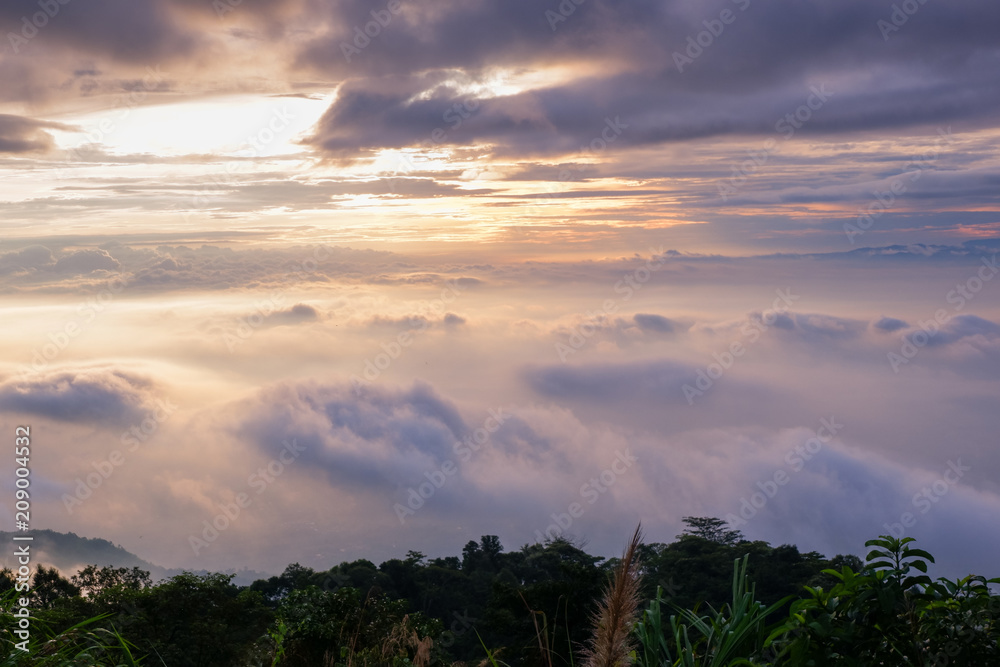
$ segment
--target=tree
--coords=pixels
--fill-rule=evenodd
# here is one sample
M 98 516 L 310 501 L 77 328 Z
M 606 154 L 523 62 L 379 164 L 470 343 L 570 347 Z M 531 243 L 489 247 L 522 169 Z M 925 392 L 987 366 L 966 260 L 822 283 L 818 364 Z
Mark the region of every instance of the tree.
M 1 595 L 15 588 L 16 580 L 14 573 L 10 568 L 5 567 L 0 570 L 0 595 Z
M 243 659 L 250 646 L 263 635 L 273 619 L 273 613 L 265 607 L 261 593 L 239 588 L 230 582 L 235 575 L 217 574 L 197 575 L 187 571 L 143 592 L 134 599 L 137 607 L 136 621 L 127 628 L 126 638 L 145 652 L 155 653 L 162 662 L 173 667 L 220 667 L 247 663 Z
M 325 591 L 313 586 L 291 592 L 282 602 L 277 615 L 287 631 L 283 638 L 284 660 L 281 665 L 332 665 L 337 658 L 348 658 L 347 664 L 412 664 L 417 651 L 429 649 L 433 642 L 426 639 L 439 635 L 443 629 L 441 622 L 425 618 L 420 612 L 407 614 L 407 601 L 393 600 L 374 591 L 364 595 L 355 588 L 344 587 L 334 591 Z
M 474 569 L 479 561 L 480 552 L 480 548 L 478 543 L 470 539 L 463 548 L 462 555 L 462 569 L 468 571 Z
M 720 544 L 728 546 L 734 546 L 746 539 L 741 531 L 727 528 L 727 523 L 721 519 L 710 517 L 684 517 L 683 522 L 689 526 L 683 530 L 682 535 L 693 535 Z
M 136 591 L 148 588 L 151 584 L 150 573 L 137 567 L 132 568 L 107 566 L 99 568 L 95 565 L 88 565 L 71 578 L 72 583 L 79 589 L 81 593 L 90 597 L 95 597 L 108 590 L 115 588 Z
M 503 552 L 503 547 L 498 536 L 494 535 L 485 535 L 481 537 L 481 551 L 489 558 L 491 562 L 495 561 L 497 555 Z
M 79 588 L 66 578 L 62 577 L 55 567 L 47 568 L 43 565 L 39 565 L 33 578 L 32 585 L 32 592 L 42 608 L 51 608 L 57 599 L 77 597 L 80 592 Z
M 317 575 L 312 568 L 306 567 L 296 562 L 287 566 L 281 575 L 271 577 L 266 580 L 256 580 L 251 586 L 251 590 L 260 592 L 266 600 L 271 601 L 278 600 L 288 595 L 291 591 L 304 588 L 310 585 Z

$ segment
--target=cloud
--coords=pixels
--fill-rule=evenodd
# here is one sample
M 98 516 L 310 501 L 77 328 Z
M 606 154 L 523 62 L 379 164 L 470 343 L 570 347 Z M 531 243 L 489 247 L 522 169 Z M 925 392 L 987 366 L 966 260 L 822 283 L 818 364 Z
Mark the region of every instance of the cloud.
M 684 402 L 682 387 L 696 376 L 697 369 L 690 365 L 669 361 L 616 364 L 595 364 L 584 366 L 546 366 L 526 369 L 523 374 L 527 382 L 535 391 L 549 398 L 561 399 L 572 398 L 593 402 L 613 400 L 617 402 L 626 402 L 639 398 L 643 400 L 679 404 Z
M 320 318 L 320 314 L 318 310 L 312 306 L 302 303 L 294 305 L 287 309 L 275 312 L 268 317 L 268 322 L 275 325 L 291 325 L 306 322 L 316 321 Z
M 90 56 L 106 56 L 120 63 L 135 63 L 154 64 L 159 60 L 193 55 L 200 40 L 197 32 L 183 26 L 171 9 L 170 0 L 152 0 L 142 3 L 133 3 L 126 0 L 93 0 L 82 6 L 74 2 L 60 3 L 56 14 L 49 19 L 44 26 L 34 31 L 21 30 L 24 16 L 30 17 L 38 8 L 37 3 L 19 1 L 4 3 L 0 9 L 0 23 L 17 28 L 19 37 L 26 32 L 40 33 L 38 40 L 44 40 L 47 48 L 64 50 Z M 21 57 L 36 55 L 39 48 L 31 49 L 36 38 L 33 34 L 28 43 L 19 47 Z
M 640 329 L 651 331 L 658 333 L 673 333 L 675 329 L 674 323 L 669 319 L 660 315 L 639 313 L 633 316 L 633 319 Z
M 404 7 L 357 54 L 344 55 L 373 17 L 371 5 L 358 1 L 244 2 L 221 18 L 197 0 L 153 0 L 139 5 L 121 0 L 95 0 L 85 8 L 69 2 L 43 29 L 47 57 L 27 60 L 27 51 L 0 73 L 11 100 L 71 98 L 134 88 L 144 66 L 162 64 L 176 69 L 169 85 L 187 93 L 203 94 L 206 87 L 242 89 L 231 67 L 255 67 L 270 74 L 281 94 L 339 86 L 338 94 L 308 143 L 335 157 L 354 159 L 381 149 L 420 145 L 485 146 L 494 154 L 529 156 L 577 153 L 601 137 L 607 120 L 629 126 L 614 139 L 616 149 L 731 135 L 776 135 L 776 123 L 805 104 L 813 90 L 827 90 L 823 107 L 800 126 L 800 133 L 835 135 L 957 123 L 970 127 L 992 127 L 1000 104 L 995 71 L 996 43 L 986 27 L 1000 10 L 968 0 L 922 5 L 918 14 L 886 38 L 877 26 L 892 10 L 858 1 L 819 0 L 804 4 L 788 0 L 768 4 L 720 2 L 694 7 L 679 0 L 640 4 L 592 0 L 566 17 L 558 16 L 558 6 L 519 0 L 457 4 L 431 0 L 418 11 Z M 0 21 L 13 29 L 35 6 L 27 2 L 4 4 Z M 736 20 L 715 37 L 705 31 L 725 8 Z M 712 38 L 708 47 L 689 46 L 701 32 Z
M 304 449 L 302 459 L 325 473 L 334 484 L 366 489 L 391 488 L 416 477 L 423 468 L 432 467 L 452 456 L 453 445 L 466 435 L 468 428 L 455 406 L 441 397 L 427 384 L 417 383 L 408 389 L 315 384 L 277 386 L 262 393 L 260 402 L 247 419 L 237 426 L 238 433 L 266 453 L 278 451 L 284 441 L 294 440 Z
M 574 153 L 600 139 L 607 120 L 622 130 L 603 139 L 633 147 L 728 135 L 779 136 L 781 121 L 791 113 L 794 122 L 783 127 L 798 133 L 832 135 L 958 122 L 988 128 L 1000 105 L 995 73 L 981 67 L 997 53 L 972 2 L 921 8 L 920 15 L 887 42 L 875 25 L 887 12 L 870 4 L 823 1 L 804 5 L 788 0 L 769 5 L 721 3 L 739 19 L 691 57 L 690 39 L 707 30 L 703 22 L 717 20 L 721 6 L 699 6 L 699 12 L 678 1 L 639 6 L 595 0 L 552 29 L 538 5 L 487 2 L 399 18 L 348 65 L 340 45 L 353 40 L 351 17 L 331 26 L 332 34 L 306 45 L 300 60 L 320 71 L 353 77 L 345 84 L 310 142 L 337 157 L 361 157 L 377 149 L 414 146 L 490 144 L 495 154 L 527 156 Z M 479 92 L 496 68 L 526 67 L 539 62 L 574 62 L 586 75 L 512 94 L 494 95 Z M 950 57 L 927 56 L 926 43 L 934 44 Z M 795 121 L 794 114 L 804 107 L 808 122 Z M 872 75 L 857 75 L 858 64 L 865 63 Z
M 829 414 L 847 424 L 745 527 L 750 535 L 829 551 L 854 549 L 912 507 L 912 497 L 959 455 L 974 468 L 918 521 L 922 539 L 968 563 L 997 546 L 973 544 L 997 517 L 996 378 L 1000 376 L 1000 331 L 990 283 L 958 312 L 947 296 L 1000 251 L 996 237 L 999 7 L 966 0 L 927 2 L 896 31 L 879 31 L 893 8 L 861 0 L 687 1 L 426 0 L 405 3 L 358 53 L 344 52 L 383 6 L 357 0 L 244 0 L 220 17 L 207 0 L 72 0 L 16 53 L 0 58 L 0 163 L 12 171 L 1 210 L 0 290 L 14 304 L 0 364 L 22 364 L 78 322 L 80 335 L 46 374 L 0 380 L 0 410 L 48 421 L 51 486 L 67 487 L 111 447 L 106 430 L 140 421 L 159 386 L 182 384 L 197 409 L 173 419 L 81 513 L 119 541 L 156 518 L 159 548 L 177 563 L 191 563 L 185 537 L 293 440 L 306 449 L 296 465 L 219 540 L 219 566 L 228 567 L 237 552 L 284 567 L 289 543 L 319 560 L 400 555 L 398 545 L 440 555 L 487 531 L 514 545 L 530 540 L 626 447 L 642 462 L 597 500 L 573 530 L 607 555 L 617 550 L 622 525 L 641 519 L 669 540 L 686 514 L 735 512 Z M 143 155 L 111 140 L 71 153 L 54 149 L 73 128 L 48 119 L 120 120 L 134 104 L 152 107 L 127 119 L 252 106 L 269 94 L 321 98 L 295 152 L 275 155 Z M 450 459 L 462 466 L 405 527 L 391 509 Z M 887 360 L 942 307 L 952 317 L 896 374 Z M 859 238 L 846 238 L 844 226 L 898 181 L 907 187 Z M 324 245 L 280 245 L 283 237 L 377 244 L 391 217 L 393 244 L 411 254 Z M 91 322 L 75 307 L 99 295 L 112 271 L 126 292 Z M 770 140 L 779 147 L 721 204 L 718 189 Z M 486 425 L 491 410 L 508 415 L 482 448 L 463 461 L 454 447 Z M 0 5 L 4 38 L 39 8 L 34 0 Z M 114 365 L 146 355 L 157 359 L 157 383 Z M 778 288 L 802 296 L 791 311 L 764 318 Z M 622 290 L 651 253 L 663 262 L 639 288 Z M 250 320 L 262 328 L 227 351 L 226 333 Z M 369 387 L 346 381 L 393 357 Z M 690 405 L 682 388 L 703 377 L 709 388 Z M 447 283 L 458 286 L 458 304 L 436 299 Z M 723 8 L 737 18 L 711 34 Z M 574 345 L 567 363 L 559 363 L 556 344 Z M 99 360 L 100 368 L 69 367 L 77 358 Z
M 34 375 L 26 379 L 7 378 L 0 385 L 0 410 L 10 413 L 23 413 L 65 422 L 94 424 L 100 426 L 140 423 L 154 401 L 152 381 L 125 371 L 105 369 L 91 369 L 75 371 L 61 371 Z
M 368 320 L 368 326 L 379 329 L 390 329 L 396 331 L 403 331 L 424 330 L 429 326 L 430 322 L 427 318 L 421 315 L 410 315 L 399 317 L 377 315 Z
M 55 146 L 53 138 L 45 129 L 56 129 L 69 131 L 73 128 L 64 124 L 4 114 L 0 114 L 0 153 L 21 154 L 52 152 Z
M 90 249 L 76 251 L 58 259 L 53 267 L 53 271 L 59 273 L 82 274 L 100 270 L 110 271 L 119 269 L 121 264 L 104 250 L 98 249 Z
M 863 334 L 866 324 L 857 320 L 820 314 L 791 313 L 777 315 L 773 325 L 776 329 L 791 332 L 799 338 L 806 341 L 826 340 L 830 339 L 839 340 L 855 338 Z
M 904 321 L 896 318 L 888 317 L 883 317 L 873 323 L 872 326 L 879 331 L 890 333 L 908 327 L 908 324 Z
M 975 315 L 967 314 L 954 316 L 942 326 L 940 332 L 930 336 L 927 345 L 932 347 L 950 345 L 971 338 L 975 338 L 990 341 L 995 341 L 1000 338 L 1000 325 Z
M 32 245 L 18 250 L 0 254 L 0 274 L 13 272 L 21 270 L 34 270 L 51 267 L 54 263 L 53 252 L 44 246 L 38 245 Z
M 573 537 L 591 537 L 598 552 L 613 552 L 621 523 L 641 517 L 655 535 L 674 536 L 692 505 L 705 514 L 729 518 L 752 539 L 795 544 L 827 554 L 861 552 L 864 540 L 889 530 L 905 511 L 918 518 L 912 533 L 946 564 L 941 572 L 953 576 L 967 567 L 987 572 L 990 551 L 972 547 L 986 526 L 995 525 L 1000 495 L 975 489 L 973 478 L 981 463 L 956 451 L 928 467 L 890 459 L 858 439 L 858 424 L 843 418 L 820 415 L 793 427 L 689 427 L 672 434 L 618 424 L 600 424 L 557 405 L 514 405 L 493 412 L 459 404 L 430 385 L 353 387 L 344 383 L 294 382 L 264 388 L 255 398 L 226 407 L 233 435 L 267 457 L 277 456 L 286 442 L 295 442 L 308 466 L 295 468 L 296 484 L 276 484 L 273 493 L 294 498 L 306 488 L 313 499 L 353 493 L 366 530 L 379 521 L 394 526 L 393 534 L 433 543 L 431 534 L 474 516 L 476 529 L 493 531 L 516 543 L 530 541 L 572 502 L 582 502 L 586 516 L 567 531 Z M 581 500 L 580 489 L 625 451 L 637 461 L 591 503 Z M 430 497 L 401 526 L 391 505 L 407 503 L 408 492 L 432 478 L 450 460 L 458 471 L 442 476 Z M 468 458 L 457 454 L 488 414 L 502 414 L 504 423 Z M 613 380 L 604 388 L 583 387 L 582 394 L 622 404 L 634 398 Z M 952 465 L 963 467 L 957 480 L 949 473 L 947 490 L 924 502 L 914 495 L 932 487 Z M 827 423 L 834 435 L 816 441 L 817 429 Z M 778 470 L 786 472 L 788 483 L 769 485 Z M 591 368 L 591 377 L 612 378 L 616 373 Z M 342 538 L 349 541 L 358 527 L 342 526 Z M 380 540 L 365 532 L 366 550 Z M 640 377 L 634 368 L 617 372 Z M 663 510 L 650 516 L 651 505 Z
M 141 243 L 133 247 L 117 242 L 107 243 L 106 239 L 90 239 L 91 243 L 100 247 L 65 252 L 53 263 L 51 250 L 38 246 L 0 255 L 0 276 L 7 273 L 6 284 L 0 281 L 0 288 L 63 291 L 71 288 L 88 293 L 93 287 L 72 276 L 103 270 L 121 272 L 123 281 L 134 291 L 163 291 L 194 288 L 205 289 L 255 288 L 263 286 L 286 286 L 340 280 L 349 282 L 374 280 L 388 271 L 400 271 L 392 263 L 398 256 L 388 252 L 316 245 L 244 250 L 203 244 L 197 247 L 163 245 L 148 247 Z

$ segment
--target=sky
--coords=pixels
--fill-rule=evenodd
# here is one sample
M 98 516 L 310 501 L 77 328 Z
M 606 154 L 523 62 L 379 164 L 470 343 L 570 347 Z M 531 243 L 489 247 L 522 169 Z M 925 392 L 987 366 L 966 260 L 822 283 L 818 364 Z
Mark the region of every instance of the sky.
M 282 570 L 291 561 L 323 569 L 345 560 L 457 554 L 468 540 L 495 533 L 508 549 L 561 535 L 613 556 L 640 520 L 650 541 L 673 541 L 687 516 L 722 517 L 748 537 L 825 553 L 864 553 L 864 540 L 886 533 L 911 536 L 937 557 L 942 575 L 993 575 L 1000 546 L 1000 278 L 1000 41 L 1000 6 L 968 0 L 840 1 L 385 0 L 10 0 L 0 6 L 0 423 L 31 428 L 32 526 L 108 539 L 165 568 Z M 0 491 L 14 498 L 14 463 L 6 461 Z M 0 508 L 3 524 L 14 525 L 13 500 Z

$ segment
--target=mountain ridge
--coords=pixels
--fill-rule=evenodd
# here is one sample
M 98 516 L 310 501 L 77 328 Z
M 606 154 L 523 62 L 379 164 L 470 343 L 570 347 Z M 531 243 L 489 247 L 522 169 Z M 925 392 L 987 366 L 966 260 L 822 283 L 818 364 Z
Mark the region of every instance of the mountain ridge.
M 55 567 L 65 576 L 69 577 L 87 565 L 122 567 L 138 567 L 149 572 L 154 582 L 169 578 L 185 572 L 192 572 L 196 574 L 207 574 L 209 570 L 189 570 L 163 567 L 150 562 L 105 539 L 84 537 L 72 532 L 64 533 L 47 529 L 31 531 L 32 566 L 44 565 Z M 269 578 L 272 574 L 245 569 L 224 571 L 225 574 L 235 574 L 233 584 L 247 586 L 256 580 Z M 4 550 L 1 566 L 15 570 L 19 566 L 12 550 Z M 0 540 L 9 544 L 16 534 L 21 537 L 22 533 L 0 531 Z

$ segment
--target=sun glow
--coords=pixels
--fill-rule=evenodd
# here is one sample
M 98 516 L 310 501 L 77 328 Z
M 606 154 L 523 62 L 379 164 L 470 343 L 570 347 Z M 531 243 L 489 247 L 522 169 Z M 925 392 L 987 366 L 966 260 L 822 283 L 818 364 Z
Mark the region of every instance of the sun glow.
M 239 157 L 264 157 L 303 152 L 303 147 L 296 142 L 313 126 L 328 107 L 332 97 L 268 96 L 252 96 L 242 95 L 203 100 L 133 107 L 124 107 L 60 119 L 64 123 L 80 128 L 77 132 L 55 132 L 59 148 L 72 149 L 94 144 L 111 155 L 149 154 L 164 157 L 188 155 L 219 155 Z

